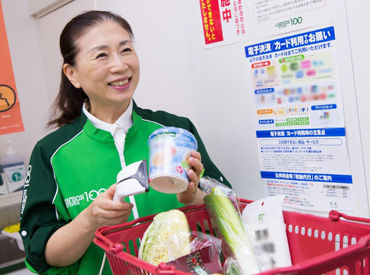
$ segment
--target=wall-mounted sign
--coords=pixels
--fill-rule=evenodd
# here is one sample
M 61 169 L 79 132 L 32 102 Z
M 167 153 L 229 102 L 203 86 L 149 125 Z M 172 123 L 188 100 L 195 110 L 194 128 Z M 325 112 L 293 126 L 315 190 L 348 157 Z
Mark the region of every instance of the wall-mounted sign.
M 256 129 L 261 171 L 261 178 L 266 187 L 267 195 L 283 194 L 285 206 L 314 211 L 328 211 L 335 209 L 352 214 L 355 210 L 354 190 L 347 146 L 341 90 L 336 61 L 336 34 L 333 26 L 323 26 L 321 27 L 245 46 L 245 52 L 249 66 L 256 109 Z
M 332 14 L 328 5 L 328 0 L 247 0 L 248 22 L 248 38 L 256 39 L 268 36 L 281 34 L 294 31 L 317 25 L 319 21 L 327 23 L 332 21 Z
M 204 37 L 205 47 L 211 47 L 243 41 L 246 35 L 246 13 L 244 0 L 200 0 L 200 7 Z
M 11 60 L 7 37 L 3 15 L 1 0 L 0 1 L 0 58 L 1 62 L 0 71 L 0 135 L 23 131 L 24 129 L 20 110 L 20 106 L 16 91 L 15 82 Z

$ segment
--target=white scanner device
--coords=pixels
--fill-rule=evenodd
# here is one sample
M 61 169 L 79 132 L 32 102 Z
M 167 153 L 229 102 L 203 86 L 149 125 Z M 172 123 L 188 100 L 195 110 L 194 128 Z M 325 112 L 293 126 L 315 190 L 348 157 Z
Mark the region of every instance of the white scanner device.
M 113 200 L 118 200 L 123 201 L 125 197 L 142 193 L 149 191 L 149 185 L 147 173 L 147 169 L 146 160 L 142 160 L 133 163 L 125 167 L 118 173 L 117 178 L 117 183 L 116 190 L 114 195 Z

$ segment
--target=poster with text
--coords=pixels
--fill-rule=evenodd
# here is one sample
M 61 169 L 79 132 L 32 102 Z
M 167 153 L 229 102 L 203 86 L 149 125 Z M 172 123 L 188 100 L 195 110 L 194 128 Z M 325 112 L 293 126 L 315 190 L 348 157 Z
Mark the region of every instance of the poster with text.
M 199 0 L 204 38 L 204 46 L 207 48 L 243 41 L 246 35 L 246 29 L 245 18 L 246 20 L 245 0 Z
M 332 14 L 330 10 L 335 1 L 321 0 L 247 0 L 247 23 L 249 27 L 248 37 L 253 39 L 295 31 L 321 24 L 327 23 L 332 21 Z
M 261 177 L 268 195 L 285 194 L 285 206 L 301 209 L 319 211 L 327 211 L 334 209 L 350 213 L 355 210 L 355 204 L 351 171 L 348 154 L 340 83 L 338 76 L 336 60 L 336 43 L 335 28 L 329 25 L 316 29 L 309 30 L 246 46 L 245 50 L 250 76 L 252 80 L 253 93 L 256 109 L 256 131 L 261 172 Z
M 0 71 L 0 135 L 2 135 L 17 132 L 24 131 L 24 128 L 21 115 L 19 102 L 16 91 L 15 82 L 11 60 L 7 37 L 3 15 L 1 1 L 0 2 L 0 58 L 1 62 Z

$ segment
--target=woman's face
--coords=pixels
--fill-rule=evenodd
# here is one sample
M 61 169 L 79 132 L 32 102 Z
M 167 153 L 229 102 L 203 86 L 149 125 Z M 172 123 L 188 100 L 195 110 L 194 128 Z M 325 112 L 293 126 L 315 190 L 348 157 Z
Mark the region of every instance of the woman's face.
M 98 117 L 112 111 L 117 112 L 126 110 L 138 84 L 139 78 L 139 62 L 129 34 L 127 31 L 114 21 L 107 20 L 101 22 L 87 30 L 75 41 L 79 51 L 76 56 L 76 62 L 74 66 L 65 63 L 63 68 L 64 72 L 71 82 L 77 88 L 82 88 L 89 98 L 90 106 L 90 112 Z

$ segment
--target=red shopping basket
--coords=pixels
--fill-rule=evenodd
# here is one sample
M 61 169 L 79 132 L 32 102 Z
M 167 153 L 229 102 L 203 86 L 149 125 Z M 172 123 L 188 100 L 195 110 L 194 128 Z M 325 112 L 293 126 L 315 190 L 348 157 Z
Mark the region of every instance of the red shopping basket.
M 320 274 L 361 274 L 366 275 L 370 274 L 370 220 L 362 218 L 348 216 L 332 210 L 327 218 L 295 212 L 284 211 L 284 217 L 292 262 L 292 266 L 270 270 L 260 274 L 305 274 L 309 275 Z M 162 263 L 157 266 L 145 262 L 137 257 L 141 238 L 153 219 L 154 215 L 150 215 L 124 224 L 99 228 L 96 232 L 94 242 L 106 251 L 107 257 L 111 267 L 113 274 L 173 274 L 180 275 L 190 274 L 178 270 L 173 266 Z M 178 209 L 184 212 L 187 217 L 191 231 L 201 231 L 205 234 L 208 225 L 212 226 L 211 220 L 204 205 L 185 207 Z M 250 201 L 241 199 L 241 207 L 244 208 Z M 129 253 L 130 248 L 134 250 L 135 256 Z M 340 220 L 341 217 L 351 221 Z

